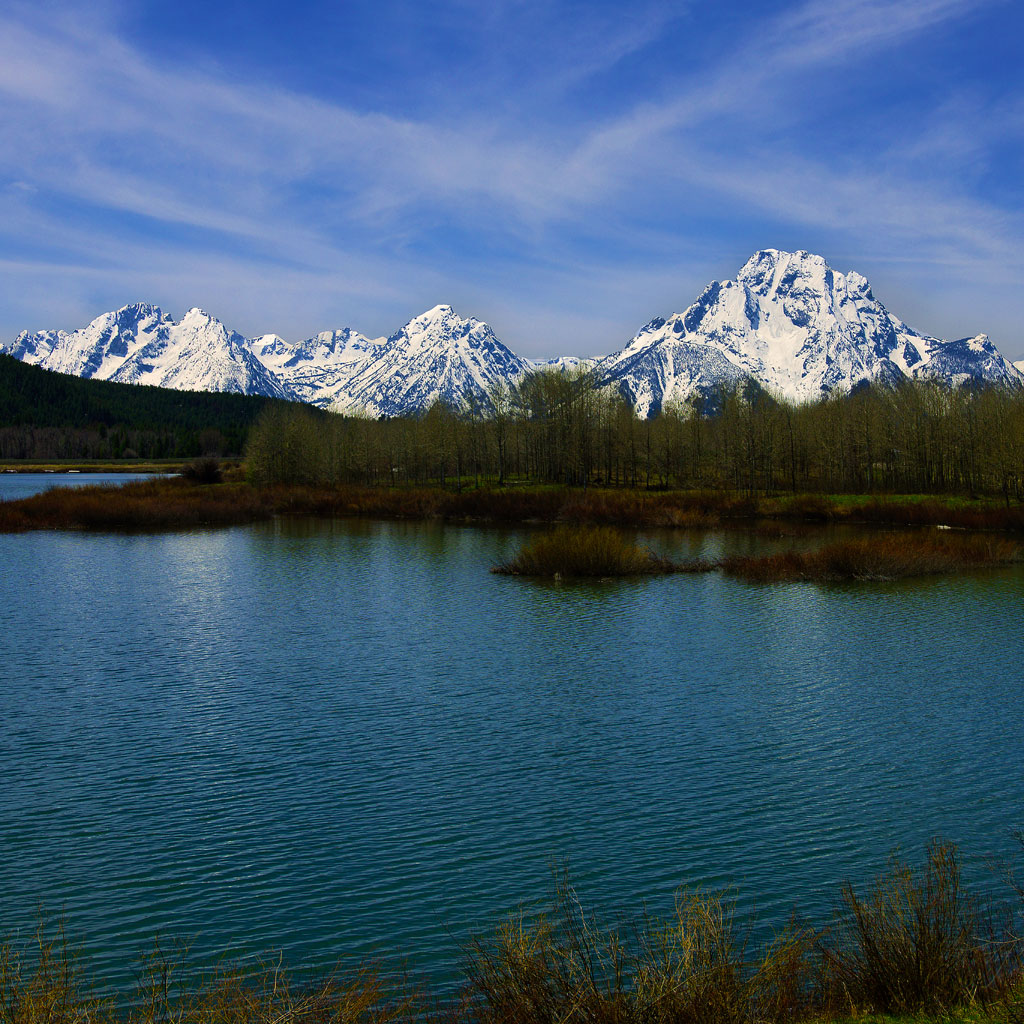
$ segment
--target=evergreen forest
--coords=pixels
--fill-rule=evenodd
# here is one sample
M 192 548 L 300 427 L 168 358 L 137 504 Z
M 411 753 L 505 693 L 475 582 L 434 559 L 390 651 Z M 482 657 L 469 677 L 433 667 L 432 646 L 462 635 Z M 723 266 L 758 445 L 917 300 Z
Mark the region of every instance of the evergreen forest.
M 0 460 L 80 460 L 192 458 L 204 454 L 239 457 L 244 451 L 250 428 L 269 407 L 289 405 L 276 399 L 227 393 L 191 392 L 78 378 L 29 365 L 9 356 L 0 354 Z

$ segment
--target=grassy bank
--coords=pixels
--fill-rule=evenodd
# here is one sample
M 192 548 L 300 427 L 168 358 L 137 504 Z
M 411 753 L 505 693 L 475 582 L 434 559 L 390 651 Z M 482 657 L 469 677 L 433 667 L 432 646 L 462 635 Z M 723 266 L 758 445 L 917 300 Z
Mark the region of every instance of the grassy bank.
M 795 550 L 757 556 L 735 556 L 716 561 L 700 560 L 679 563 L 657 556 L 646 548 L 638 547 L 611 527 L 560 527 L 534 538 L 511 559 L 491 570 L 497 574 L 560 578 L 605 577 L 722 571 L 726 575 L 757 583 L 863 581 L 889 581 L 903 578 L 1009 565 L 1024 561 L 1024 547 L 1012 539 L 992 534 L 955 534 L 927 528 L 918 532 L 876 533 L 870 537 L 832 543 L 811 551 Z
M 26 499 L 0 503 L 0 532 L 22 532 L 27 530 L 162 531 L 182 528 L 238 525 L 268 518 L 274 514 L 274 505 L 246 484 L 228 483 L 211 486 L 196 485 L 179 477 L 135 481 L 119 486 L 58 487 Z
M 0 473 L 56 473 L 115 473 L 168 474 L 179 473 L 189 460 L 179 459 L 161 460 L 100 460 L 0 461 Z
M 819 581 L 885 581 L 910 577 L 1008 565 L 1024 561 L 1024 548 L 1012 540 L 991 535 L 951 535 L 934 530 L 928 530 L 921 533 L 882 534 L 871 537 L 831 544 L 812 551 L 792 551 L 762 556 L 731 557 L 717 564 L 724 573 L 752 582 Z
M 794 920 L 762 948 L 752 948 L 730 898 L 717 894 L 681 890 L 670 918 L 610 929 L 585 914 L 574 890 L 562 883 L 547 914 L 514 916 L 466 946 L 463 983 L 456 997 L 441 1000 L 370 968 L 342 969 L 298 983 L 276 959 L 246 967 L 223 967 L 203 977 L 183 970 L 180 957 L 157 950 L 138 962 L 136 989 L 119 1002 L 92 994 L 103 990 L 76 959 L 61 931 L 41 930 L 33 947 L 0 946 L 0 1023 L 5 1024 L 129 1024 L 305 1024 L 425 1021 L 453 1024 L 785 1024 L 802 1021 L 965 1021 L 1019 1024 L 1024 1020 L 1023 941 L 1010 916 L 1000 917 L 965 890 L 956 849 L 935 843 L 920 869 L 895 861 L 888 872 L 862 892 L 846 884 L 838 895 L 839 915 L 829 928 L 816 931 Z
M 943 525 L 958 529 L 1024 532 L 1024 507 L 990 501 L 908 496 L 839 496 L 753 497 L 726 491 L 677 491 L 657 492 L 592 488 L 585 490 L 556 487 L 484 487 L 459 491 L 435 487 L 407 488 L 278 486 L 259 489 L 241 481 L 239 473 L 217 488 L 180 480 L 150 481 L 113 488 L 67 488 L 58 496 L 44 496 L 0 504 L 0 532 L 36 529 L 168 529 L 250 522 L 276 515 L 335 517 L 356 516 L 513 524 L 607 525 L 636 528 L 746 526 L 759 519 L 783 522 L 897 525 Z M 167 471 L 167 465 L 148 464 L 157 471 Z

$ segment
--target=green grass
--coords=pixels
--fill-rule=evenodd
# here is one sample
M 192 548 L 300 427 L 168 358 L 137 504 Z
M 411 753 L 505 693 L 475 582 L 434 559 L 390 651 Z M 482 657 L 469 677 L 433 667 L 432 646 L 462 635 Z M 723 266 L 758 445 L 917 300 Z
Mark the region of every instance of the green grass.
M 0 472 L 31 473 L 64 473 L 77 471 L 84 473 L 179 473 L 189 460 L 176 458 L 167 460 L 137 459 L 115 460 L 110 459 L 90 460 L 32 460 L 0 461 Z

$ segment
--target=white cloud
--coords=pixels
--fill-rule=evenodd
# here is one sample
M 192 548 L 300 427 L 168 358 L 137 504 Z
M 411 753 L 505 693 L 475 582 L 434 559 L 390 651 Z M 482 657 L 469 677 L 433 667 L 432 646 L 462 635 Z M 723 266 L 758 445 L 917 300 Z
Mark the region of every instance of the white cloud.
M 972 266 L 972 277 L 1019 271 L 1024 229 L 1020 216 L 965 186 L 964 177 L 1008 131 L 1021 134 L 1022 107 L 1007 101 L 999 122 L 978 117 L 979 101 L 948 102 L 890 149 L 884 170 L 855 153 L 836 159 L 801 146 L 806 82 L 840 64 L 896 48 L 924 32 L 992 5 L 971 0 L 812 0 L 759 24 L 706 66 L 665 73 L 659 97 L 611 118 L 598 106 L 585 117 L 547 122 L 510 113 L 495 96 L 492 107 L 467 114 L 453 106 L 421 119 L 352 109 L 339 101 L 297 93 L 266 80 L 243 81 L 170 55 L 156 61 L 123 40 L 106 20 L 13 7 L 0 16 L 0 228 L 9 248 L 42 255 L 6 264 L 18 295 L 0 289 L 6 318 L 25 310 L 31 274 L 73 277 L 89 297 L 103 280 L 140 298 L 180 295 L 178 305 L 200 301 L 225 317 L 249 311 L 237 327 L 292 333 L 340 323 L 311 320 L 351 304 L 342 320 L 372 333 L 395 328 L 411 297 L 457 291 L 503 312 L 519 301 L 540 313 L 509 314 L 508 323 L 527 325 L 541 316 L 559 327 L 569 349 L 593 350 L 595 323 L 607 322 L 610 348 L 635 308 L 638 323 L 691 297 L 674 281 L 699 274 L 699 245 L 656 223 L 659 206 L 680 218 L 712 215 L 735 222 L 738 212 L 845 240 L 851 250 Z M 582 33 L 562 65 L 541 45 L 528 88 L 548 97 L 566 93 L 655 44 L 681 8 L 648 6 L 622 34 Z M 507 2 L 495 9 L 493 32 L 502 32 L 515 17 L 545 25 L 547 4 Z M 432 232 L 481 239 L 485 257 L 432 247 Z M 939 174 L 937 155 L 956 154 L 960 177 Z M 650 259 L 614 262 L 616 250 L 646 247 Z

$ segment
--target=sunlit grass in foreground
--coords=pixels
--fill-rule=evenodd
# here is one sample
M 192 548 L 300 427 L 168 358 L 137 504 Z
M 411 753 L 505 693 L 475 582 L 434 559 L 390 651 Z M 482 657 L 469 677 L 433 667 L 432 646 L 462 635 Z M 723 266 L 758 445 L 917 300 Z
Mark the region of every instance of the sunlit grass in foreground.
M 40 931 L 29 949 L 0 945 L 0 1024 L 378 1024 L 419 1021 L 455 1024 L 782 1024 L 800 1021 L 887 1020 L 1021 1023 L 1024 1019 L 1024 939 L 1008 914 L 1001 917 L 965 890 L 955 847 L 933 843 L 923 866 L 916 869 L 894 859 L 888 871 L 863 893 L 844 885 L 834 926 L 817 931 L 795 919 L 764 945 L 751 949 L 748 924 L 739 920 L 730 894 L 681 890 L 672 915 L 663 920 L 644 919 L 628 927 L 606 928 L 586 913 L 570 884 L 561 881 L 547 914 L 517 914 L 465 947 L 464 981 L 456 996 L 439 999 L 371 968 L 336 971 L 299 983 L 276 961 L 218 969 L 203 977 L 184 972 L 181 956 L 158 948 L 138 964 L 136 989 L 118 1000 L 95 995 L 95 984 L 76 959 L 61 928 Z

